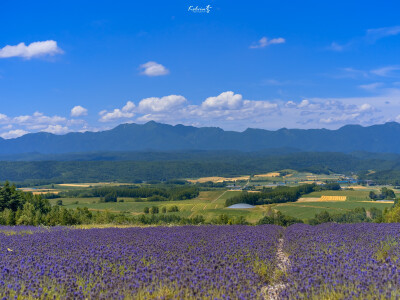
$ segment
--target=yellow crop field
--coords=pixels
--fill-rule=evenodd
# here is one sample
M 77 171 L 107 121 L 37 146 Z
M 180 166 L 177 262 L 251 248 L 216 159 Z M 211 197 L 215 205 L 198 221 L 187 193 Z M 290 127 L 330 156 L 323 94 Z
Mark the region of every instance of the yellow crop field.
M 354 186 L 352 184 L 351 188 L 355 190 L 371 190 L 371 187 L 361 186 L 362 185 Z
M 303 198 L 299 198 L 297 202 L 319 202 L 320 200 L 320 198 L 318 197 L 301 197 Z
M 59 186 L 72 187 L 90 187 L 90 184 L 59 184 Z
M 278 172 L 269 172 L 271 173 L 262 174 L 258 174 L 253 177 L 280 177 L 280 173 Z
M 190 179 L 187 181 L 194 183 L 202 183 L 210 181 L 215 183 L 227 181 L 236 181 L 249 180 L 249 176 L 243 176 L 239 177 L 235 177 L 231 178 L 223 177 L 204 177 L 196 179 Z
M 49 190 L 47 191 L 35 191 L 31 193 L 34 195 L 38 195 L 50 193 L 53 194 L 58 194 L 61 192 L 59 191 L 53 190 Z
M 321 196 L 320 201 L 345 201 L 347 200 L 347 196 Z
M 32 194 L 37 195 L 50 193 L 55 194 L 61 193 L 60 192 L 59 190 L 51 189 L 41 189 L 23 188 L 18 189 L 24 192 L 32 192 Z
M 72 183 L 58 184 L 58 186 L 67 187 L 79 187 L 83 188 L 99 186 L 117 186 L 132 185 L 132 183 L 106 182 L 88 183 L 84 182 L 86 183 Z

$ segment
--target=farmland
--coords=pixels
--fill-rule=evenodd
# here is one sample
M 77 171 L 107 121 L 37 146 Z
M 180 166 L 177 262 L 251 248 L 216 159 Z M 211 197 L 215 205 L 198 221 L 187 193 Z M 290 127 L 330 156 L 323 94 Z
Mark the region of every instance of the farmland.
M 311 218 L 316 214 L 326 211 L 333 213 L 340 213 L 347 212 L 353 209 L 362 207 L 366 209 L 369 209 L 373 207 L 377 208 L 381 210 L 391 207 L 394 203 L 392 201 L 382 202 L 372 201 L 368 196 L 370 190 L 376 190 L 380 187 L 374 189 L 368 188 L 353 190 L 329 191 L 325 191 L 313 192 L 307 195 L 307 198 L 304 198 L 294 203 L 289 203 L 279 204 L 273 207 L 285 214 L 305 220 Z M 324 196 L 331 196 L 346 197 L 346 201 L 323 201 L 319 200 Z M 306 201 L 306 199 L 316 199 L 312 201 Z
M 362 208 L 369 209 L 373 207 L 383 210 L 385 208 L 393 207 L 393 203 L 378 202 L 370 201 L 352 201 L 338 202 L 334 202 L 302 202 L 279 204 L 273 207 L 286 215 L 287 215 L 302 219 L 303 220 L 309 219 L 315 216 L 315 215 L 324 211 L 328 211 L 330 213 L 341 213 L 348 212 L 356 208 Z
M 63 207 L 73 209 L 87 207 L 90 211 L 120 213 L 135 216 L 143 215 L 146 207 L 156 207 L 167 210 L 172 207 L 177 206 L 179 210 L 167 214 L 187 218 L 202 216 L 208 222 L 223 214 L 233 218 L 244 217 L 249 223 L 255 223 L 264 216 L 269 207 L 286 215 L 306 221 L 312 218 L 317 214 L 327 210 L 331 214 L 348 212 L 356 208 L 376 208 L 382 210 L 393 206 L 393 201 L 382 202 L 370 200 L 369 195 L 370 190 L 379 193 L 380 187 L 372 187 L 353 185 L 346 185 L 340 190 L 333 190 L 315 191 L 302 196 L 299 201 L 267 205 L 259 205 L 249 209 L 232 209 L 225 207 L 225 200 L 242 194 L 241 189 L 247 186 L 253 186 L 254 191 L 250 190 L 249 192 L 257 192 L 264 186 L 273 188 L 281 183 L 285 182 L 287 186 L 297 186 L 302 183 L 317 183 L 328 180 L 338 180 L 340 176 L 334 174 L 330 175 L 322 174 L 303 173 L 290 170 L 286 170 L 279 172 L 273 172 L 264 174 L 249 176 L 244 175 L 232 178 L 208 177 L 189 180 L 191 187 L 199 183 L 204 184 L 209 182 L 220 183 L 228 179 L 238 190 L 226 186 L 206 188 L 200 191 L 198 196 L 192 199 L 180 200 L 146 201 L 146 198 L 118 197 L 118 202 L 102 202 L 100 197 L 63 197 L 48 200 L 53 206 L 62 201 Z M 79 183 L 44 185 L 37 189 L 52 189 L 59 191 L 80 191 L 84 194 L 94 188 L 128 186 L 128 183 Z M 137 184 L 136 187 L 163 187 L 163 185 Z
M 365 299 L 370 292 L 382 299 L 399 297 L 398 239 L 400 230 L 398 224 L 374 224 L 398 221 L 399 207 L 394 204 L 400 193 L 398 186 L 364 186 L 341 174 L 317 174 L 286 169 L 274 172 L 228 177 L 217 176 L 140 182 L 74 182 L 15 187 L 7 183 L 0 188 L 0 194 L 3 198 L 0 225 L 21 225 L 10 227 L 0 226 L 0 244 L 3 248 L 3 256 L 0 260 L 3 286 L 0 295 L 5 298 L 28 299 L 99 299 L 296 299 Z M 229 208 L 236 204 L 241 208 Z M 25 225 L 48 225 L 35 227 Z
M 200 215 L 209 220 L 222 214 L 227 214 L 231 216 L 243 216 L 251 222 L 255 222 L 262 217 L 265 207 L 257 207 L 250 210 L 236 210 L 225 208 L 225 200 L 237 194 L 241 193 L 240 191 L 219 190 L 215 191 L 202 191 L 197 198 L 188 200 L 174 201 L 135 202 L 133 198 L 121 198 L 125 202 L 107 203 L 99 203 L 99 198 L 69 198 L 51 199 L 50 201 L 54 206 L 58 200 L 62 200 L 65 207 L 69 208 L 86 207 L 94 211 L 102 211 L 109 210 L 113 212 L 121 212 L 136 215 L 143 214 L 144 208 L 149 206 L 166 207 L 177 206 L 180 212 L 170 213 L 184 217 L 194 217 Z

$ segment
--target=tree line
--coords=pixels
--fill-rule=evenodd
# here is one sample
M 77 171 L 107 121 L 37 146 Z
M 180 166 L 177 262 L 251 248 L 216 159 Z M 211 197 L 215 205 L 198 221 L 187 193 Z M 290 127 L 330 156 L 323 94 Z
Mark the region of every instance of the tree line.
M 265 188 L 258 192 L 251 192 L 243 191 L 240 195 L 236 196 L 226 199 L 225 204 L 226 207 L 239 203 L 244 203 L 252 205 L 257 205 L 278 203 L 293 202 L 297 201 L 302 195 L 307 194 L 312 192 L 319 187 L 314 184 L 305 184 L 295 187 L 289 187 L 281 186 L 274 188 Z
M 141 198 L 146 198 L 147 201 L 174 201 L 192 199 L 198 197 L 199 193 L 199 188 L 195 186 L 179 185 L 165 185 L 161 187 L 153 186 L 155 187 L 144 187 L 132 185 L 133 186 L 123 186 L 103 187 L 80 190 L 71 190 L 62 192 L 54 196 L 54 194 L 46 194 L 45 197 L 48 198 L 60 197 L 67 198 L 83 198 L 99 197 L 105 201 L 103 202 L 116 202 L 118 197 Z
M 133 216 L 127 213 L 121 213 L 117 214 L 109 211 L 91 211 L 87 208 L 68 209 L 59 205 L 52 206 L 48 200 L 39 195 L 35 195 L 17 190 L 16 186 L 6 182 L 0 189 L 0 225 L 45 225 L 47 226 L 91 224 L 130 224 L 134 225 L 167 224 L 193 225 L 204 224 L 250 224 L 243 216 L 234 217 L 223 214 L 207 221 L 203 216 L 196 216 L 192 218 L 183 217 L 174 213 L 180 209 L 172 206 L 171 208 L 161 207 L 161 213 L 159 207 L 152 207 L 143 214 L 137 216 Z M 389 209 L 386 208 L 383 212 L 375 208 L 370 208 L 368 211 L 363 208 L 359 208 L 340 214 L 331 214 L 328 212 L 323 212 L 316 214 L 314 218 L 306 221 L 307 224 L 315 225 L 328 222 L 345 223 L 374 222 L 400 222 L 400 202 L 396 200 L 394 206 Z M 282 226 L 288 226 L 295 223 L 302 223 L 303 221 L 272 210 L 271 206 L 269 206 L 264 217 L 259 220 L 256 224 L 274 224 Z M 301 195 L 302 193 L 309 192 L 315 185 L 304 185 L 290 192 L 281 193 L 281 196 L 288 200 L 287 195 Z

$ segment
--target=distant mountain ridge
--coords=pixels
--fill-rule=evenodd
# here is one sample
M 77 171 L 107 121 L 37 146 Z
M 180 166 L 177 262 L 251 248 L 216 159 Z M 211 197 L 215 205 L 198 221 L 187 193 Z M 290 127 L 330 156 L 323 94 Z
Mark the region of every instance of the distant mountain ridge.
M 382 153 L 400 153 L 400 123 L 393 122 L 365 127 L 358 125 L 347 125 L 337 130 L 317 129 L 281 129 L 274 131 L 249 128 L 242 132 L 228 131 L 215 127 L 205 127 L 199 128 L 191 126 L 178 125 L 172 126 L 151 121 L 145 124 L 122 124 L 110 130 L 98 132 L 70 133 L 63 135 L 56 135 L 49 133 L 32 133 L 13 139 L 0 139 L 0 155 L 11 155 L 25 153 L 41 153 L 46 154 L 118 151 L 174 151 L 197 150 L 224 150 L 247 151 L 259 151 L 276 148 L 291 148 L 303 151 L 312 151 L 345 152 L 362 151 Z

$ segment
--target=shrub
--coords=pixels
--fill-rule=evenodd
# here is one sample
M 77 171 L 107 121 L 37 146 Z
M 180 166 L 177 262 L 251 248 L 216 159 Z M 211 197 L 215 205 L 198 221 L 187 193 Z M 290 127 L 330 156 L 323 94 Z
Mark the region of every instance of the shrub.
M 105 202 L 117 202 L 117 194 L 114 192 L 110 193 L 109 192 L 106 196 L 105 194 L 104 201 Z
M 156 206 L 152 206 L 149 210 L 150 214 L 158 214 L 159 212 L 159 208 Z
M 170 206 L 167 211 L 170 212 L 179 212 L 179 210 L 178 206 L 174 205 L 172 206 Z

